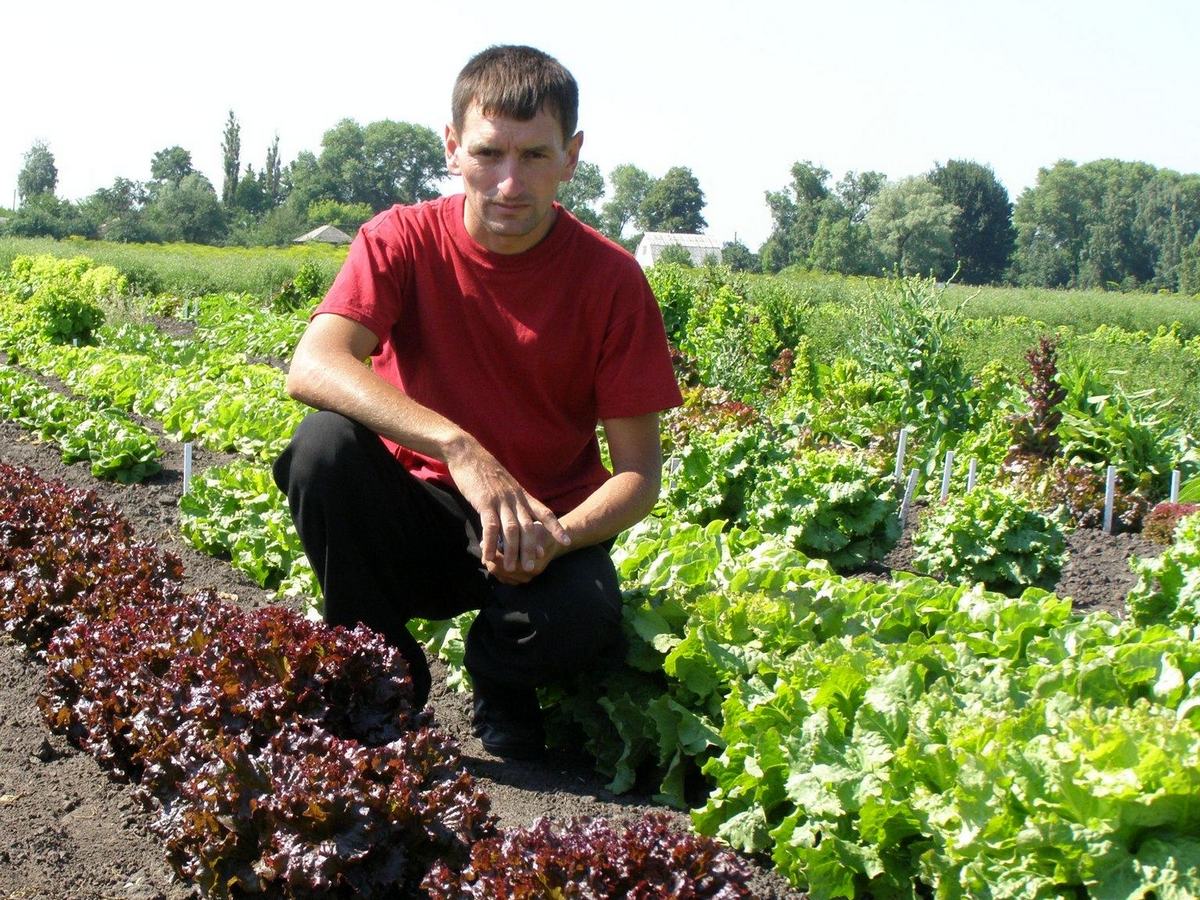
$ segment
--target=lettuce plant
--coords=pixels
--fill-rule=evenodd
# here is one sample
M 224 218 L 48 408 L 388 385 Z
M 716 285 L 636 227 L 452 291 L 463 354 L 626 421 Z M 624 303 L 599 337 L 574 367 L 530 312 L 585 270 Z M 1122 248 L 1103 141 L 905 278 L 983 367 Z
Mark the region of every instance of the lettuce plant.
M 889 482 L 861 455 L 831 450 L 804 451 L 760 477 L 751 501 L 748 519 L 752 526 L 768 533 L 781 535 L 796 549 L 809 556 L 827 559 L 834 568 L 844 570 L 855 568 L 885 555 L 899 537 L 900 527 L 896 514 L 897 502 Z
M 1056 516 L 1045 515 L 1029 507 L 1014 493 L 988 486 L 978 486 L 971 492 L 952 496 L 943 504 L 926 513 L 913 539 L 915 568 L 922 573 L 938 575 L 949 579 L 983 582 L 989 589 L 1015 596 L 1031 585 L 1050 589 L 1057 580 L 1066 555 L 1065 539 Z
M 1133 560 L 1132 566 L 1140 579 L 1127 596 L 1127 605 L 1132 619 L 1139 624 L 1161 623 L 1194 629 L 1200 625 L 1200 514 L 1192 514 L 1179 521 L 1174 533 L 1174 543 L 1159 557 Z
M 749 870 L 735 855 L 709 838 L 697 837 L 672 826 L 667 815 L 651 813 L 621 827 L 600 819 L 575 820 L 561 827 L 542 817 L 530 829 L 517 829 L 473 844 L 469 865 L 457 871 L 443 863 L 435 864 L 422 885 L 432 900 L 490 900 L 501 897 L 522 900 L 552 897 L 638 898 L 669 897 L 721 900 L 749 897 Z

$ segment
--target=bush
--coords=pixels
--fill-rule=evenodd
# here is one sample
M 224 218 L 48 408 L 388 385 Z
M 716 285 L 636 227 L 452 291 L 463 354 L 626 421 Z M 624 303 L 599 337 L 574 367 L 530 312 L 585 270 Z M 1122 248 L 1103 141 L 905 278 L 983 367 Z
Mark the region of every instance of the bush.
M 988 589 L 1016 596 L 1032 585 L 1050 590 L 1057 581 L 1066 555 L 1065 539 L 1056 518 L 1030 508 L 1014 494 L 998 488 L 979 486 L 970 492 L 950 497 L 944 504 L 927 513 L 913 539 L 915 568 L 920 572 L 959 581 L 983 582 Z

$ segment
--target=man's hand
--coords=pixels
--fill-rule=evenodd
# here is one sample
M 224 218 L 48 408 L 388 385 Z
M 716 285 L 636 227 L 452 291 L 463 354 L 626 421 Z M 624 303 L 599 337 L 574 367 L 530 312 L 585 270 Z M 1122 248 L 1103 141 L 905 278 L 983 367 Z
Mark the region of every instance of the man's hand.
M 524 490 L 514 477 L 485 448 L 469 436 L 465 435 L 449 448 L 446 457 L 447 466 L 457 488 L 480 516 L 482 528 L 481 543 L 481 559 L 487 570 L 503 583 L 520 584 L 532 579 L 571 542 L 569 535 L 551 510 Z

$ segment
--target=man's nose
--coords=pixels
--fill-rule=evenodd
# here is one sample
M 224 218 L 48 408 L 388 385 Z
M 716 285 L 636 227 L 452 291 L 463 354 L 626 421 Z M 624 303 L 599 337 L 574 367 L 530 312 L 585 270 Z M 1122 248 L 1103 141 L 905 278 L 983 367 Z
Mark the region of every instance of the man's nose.
M 522 182 L 519 170 L 519 161 L 514 159 L 503 162 L 499 173 L 498 190 L 507 197 L 517 197 L 522 191 Z

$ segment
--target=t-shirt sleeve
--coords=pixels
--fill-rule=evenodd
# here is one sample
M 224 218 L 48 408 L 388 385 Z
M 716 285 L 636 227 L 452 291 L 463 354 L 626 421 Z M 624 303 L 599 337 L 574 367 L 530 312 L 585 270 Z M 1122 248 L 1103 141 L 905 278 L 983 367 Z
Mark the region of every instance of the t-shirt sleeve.
M 387 212 L 362 227 L 351 245 L 348 255 L 325 297 L 313 312 L 312 317 L 329 312 L 343 316 L 371 329 L 381 345 L 401 315 L 403 300 L 403 286 L 407 279 L 408 265 L 386 233 L 387 224 L 384 218 Z
M 639 270 L 638 280 L 633 282 L 634 300 L 630 309 L 615 317 L 605 335 L 597 376 L 597 412 L 600 419 L 631 417 L 665 410 L 680 405 L 682 399 L 674 373 L 662 315 L 656 299 Z

